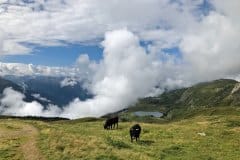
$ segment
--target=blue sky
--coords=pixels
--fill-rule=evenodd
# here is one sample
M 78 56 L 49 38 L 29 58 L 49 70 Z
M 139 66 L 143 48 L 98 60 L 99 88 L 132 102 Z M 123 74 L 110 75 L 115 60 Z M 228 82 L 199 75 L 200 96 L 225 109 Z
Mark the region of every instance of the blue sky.
M 21 55 L 9 55 L 2 57 L 1 61 L 3 62 L 10 63 L 21 63 L 38 65 L 55 66 L 73 66 L 75 63 L 78 57 L 82 54 L 88 54 L 90 60 L 98 61 L 102 59 L 103 53 L 103 48 L 97 45 L 89 45 L 71 44 L 67 44 L 63 46 L 45 47 L 38 47 L 34 46 L 33 45 L 34 49 L 31 54 Z M 176 56 L 177 58 L 181 58 L 181 52 L 179 48 L 177 47 L 173 47 L 171 48 L 164 48 L 160 51 L 162 51 L 167 54 Z M 148 43 L 140 42 L 141 46 L 146 48 L 150 43 Z
M 69 44 L 64 46 L 46 47 L 35 47 L 32 53 L 31 54 L 23 55 L 12 55 L 4 56 L 2 60 L 3 62 L 16 63 L 21 63 L 38 65 L 55 66 L 71 66 L 75 64 L 77 58 L 82 54 L 88 54 L 88 55 L 91 60 L 95 60 L 97 61 L 102 58 L 102 54 L 103 50 L 102 47 L 100 47 L 96 45 L 85 45 L 73 44 Z

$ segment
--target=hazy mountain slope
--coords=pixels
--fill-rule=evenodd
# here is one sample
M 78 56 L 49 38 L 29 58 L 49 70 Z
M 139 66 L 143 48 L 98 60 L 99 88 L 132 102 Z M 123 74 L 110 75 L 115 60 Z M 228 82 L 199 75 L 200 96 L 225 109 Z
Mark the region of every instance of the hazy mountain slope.
M 68 104 L 71 101 L 76 98 L 78 98 L 81 100 L 85 100 L 92 97 L 93 95 L 89 93 L 86 89 L 83 88 L 81 83 L 80 82 L 76 82 L 76 84 L 67 86 L 61 86 L 60 84 L 64 77 L 57 77 L 37 76 L 25 76 L 21 77 L 11 76 L 6 76 L 6 78 L 11 80 L 11 81 L 16 83 L 22 86 L 26 92 L 30 92 L 32 94 L 40 94 L 42 98 L 43 97 L 48 99 L 52 103 L 57 105 L 61 107 Z
M 24 89 L 20 86 L 9 80 L 3 79 L 5 78 L 0 77 L 0 96 L 3 93 L 4 89 L 10 87 L 15 90 L 25 94 L 25 96 L 24 100 L 28 102 L 35 101 L 37 101 L 42 104 L 44 104 L 46 103 L 33 97 L 29 91 L 24 91 Z
M 174 101 L 178 104 L 188 106 L 212 106 L 227 105 L 231 105 L 235 106 L 240 104 L 240 102 L 235 100 L 240 97 L 239 92 L 240 90 L 235 90 L 237 91 L 233 92 L 233 89 L 240 84 L 238 82 L 233 80 L 222 79 L 220 80 L 216 80 L 211 82 L 201 83 L 189 88 L 184 91 L 180 98 L 176 101 Z
M 8 87 L 12 87 L 13 89 L 18 91 L 22 91 L 22 88 L 16 84 L 12 82 L 1 77 L 0 78 L 0 93 L 2 93 L 4 89 Z
M 127 112 L 133 112 L 141 110 L 142 111 L 158 111 L 162 112 L 166 115 L 175 111 L 176 114 L 181 114 L 183 117 L 187 110 L 188 111 L 194 113 L 193 109 L 201 110 L 201 108 L 211 107 L 226 106 L 240 106 L 240 83 L 234 80 L 226 79 L 222 79 L 209 82 L 200 83 L 188 88 L 179 89 L 166 92 L 156 97 L 150 97 L 142 99 L 135 105 L 129 108 Z
M 78 82 L 76 85 L 72 86 L 67 86 L 61 87 L 60 84 L 61 79 L 59 79 L 52 77 L 37 77 L 39 78 L 30 79 L 27 81 L 25 81 L 25 83 L 28 87 L 26 88 L 32 92 L 40 93 L 39 94 L 44 97 L 45 97 L 51 101 L 59 106 L 67 105 L 69 102 L 76 98 L 78 98 L 82 100 L 85 100 L 92 97 L 86 89 L 82 88 L 81 84 Z

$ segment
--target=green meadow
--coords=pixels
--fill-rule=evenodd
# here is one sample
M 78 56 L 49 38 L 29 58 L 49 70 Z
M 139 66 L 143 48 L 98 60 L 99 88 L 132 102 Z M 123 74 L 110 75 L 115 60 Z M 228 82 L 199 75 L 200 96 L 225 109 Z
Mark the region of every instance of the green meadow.
M 181 160 L 236 160 L 240 159 L 240 108 L 236 107 L 219 107 L 214 109 L 205 110 L 194 115 L 180 119 L 168 121 L 159 119 L 152 121 L 146 122 L 134 120 L 119 123 L 119 128 L 114 130 L 103 130 L 104 119 L 87 118 L 68 121 L 45 122 L 37 120 L 5 119 L 0 119 L 0 160 L 15 160 L 19 159 L 72 160 L 82 159 L 89 160 L 124 160 L 128 159 L 139 160 L 161 160 Z M 131 143 L 129 133 L 129 128 L 136 123 L 140 123 L 142 130 L 140 141 Z

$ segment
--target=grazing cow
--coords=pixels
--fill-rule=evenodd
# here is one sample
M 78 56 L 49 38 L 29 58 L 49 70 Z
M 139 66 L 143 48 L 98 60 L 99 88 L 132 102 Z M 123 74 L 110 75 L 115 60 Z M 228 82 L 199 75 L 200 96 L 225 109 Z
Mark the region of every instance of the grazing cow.
M 118 128 L 118 124 L 119 118 L 117 115 L 116 117 L 110 118 L 109 118 L 105 121 L 104 128 L 105 129 L 112 129 L 116 127 L 117 128 Z
M 141 128 L 139 124 L 137 124 L 133 125 L 130 129 L 130 132 L 131 142 L 133 142 L 133 140 L 135 137 L 136 141 L 140 138 Z

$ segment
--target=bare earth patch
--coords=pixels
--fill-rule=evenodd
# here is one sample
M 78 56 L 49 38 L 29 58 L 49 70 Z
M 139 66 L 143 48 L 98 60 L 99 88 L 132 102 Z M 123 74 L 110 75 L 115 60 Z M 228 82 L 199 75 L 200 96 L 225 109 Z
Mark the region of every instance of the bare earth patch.
M 197 124 L 202 125 L 208 125 L 210 123 L 207 121 L 199 121 L 201 122 L 197 122 Z
M 231 130 L 231 131 L 240 132 L 240 127 L 236 127 L 232 129 Z
M 20 146 L 22 147 L 20 147 L 24 157 L 24 159 L 29 160 L 42 160 L 44 159 L 40 153 L 36 143 L 36 137 L 37 139 L 39 132 L 38 134 L 38 130 L 34 127 L 30 125 L 25 125 L 22 130 L 22 131 L 25 135 L 26 137 L 26 141 Z
M 1 158 L 14 159 L 37 160 L 44 160 L 44 159 L 39 150 L 37 146 L 37 142 L 36 141 L 39 134 L 38 130 L 33 126 L 30 124 L 26 124 L 25 122 L 15 121 L 9 120 L 11 121 L 2 121 L 4 120 L 0 121 L 0 149 L 5 155 L 5 157 L 4 157 L 0 155 L 0 160 Z

